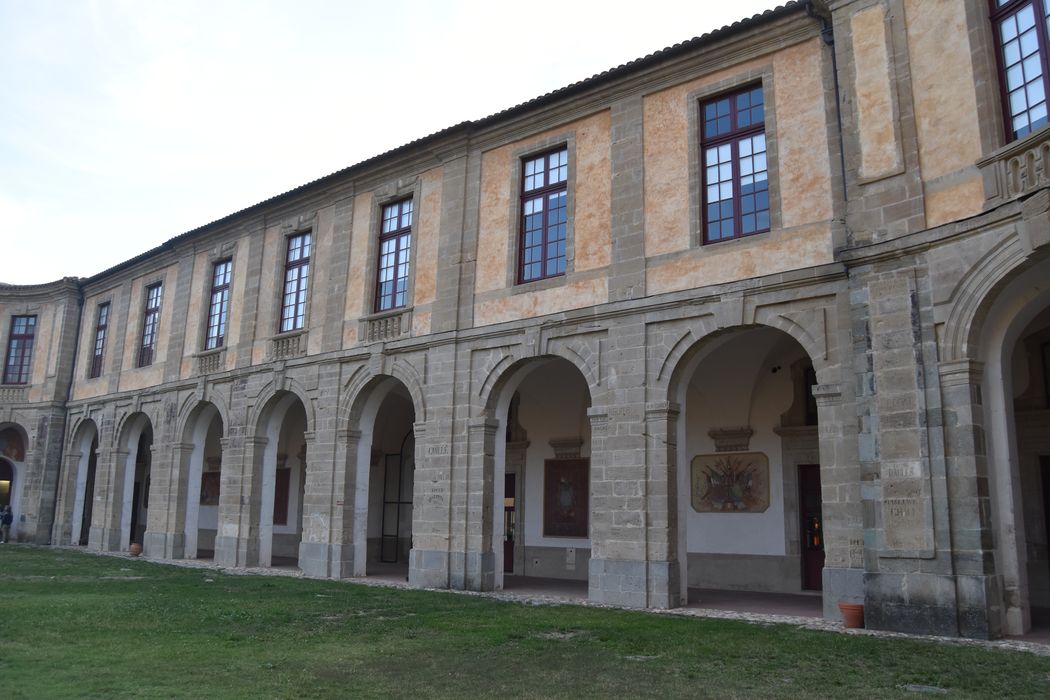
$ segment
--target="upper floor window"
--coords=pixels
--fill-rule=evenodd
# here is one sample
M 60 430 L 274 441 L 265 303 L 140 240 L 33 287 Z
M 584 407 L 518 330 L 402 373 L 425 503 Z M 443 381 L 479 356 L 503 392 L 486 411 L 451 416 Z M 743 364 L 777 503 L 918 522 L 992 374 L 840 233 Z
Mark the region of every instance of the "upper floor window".
M 1001 74 L 1001 83 L 1008 134 L 1011 140 L 1021 138 L 1047 123 L 1047 59 L 1049 55 L 1048 24 L 1050 20 L 1050 0 L 992 0 L 992 17 L 998 44 L 998 58 Z
M 102 375 L 105 342 L 107 333 L 110 309 L 110 302 L 99 304 L 97 311 L 96 329 L 91 364 L 89 374 L 89 378 L 96 378 Z
M 770 227 L 769 189 L 762 86 L 758 85 L 701 103 L 701 136 L 704 242 L 711 243 L 767 231 Z
M 162 283 L 157 283 L 146 287 L 146 300 L 143 319 L 141 339 L 139 350 L 137 367 L 145 367 L 151 365 L 154 361 L 157 339 L 157 332 L 162 294 Z
M 214 263 L 205 346 L 206 351 L 224 346 L 225 341 L 229 304 L 230 283 L 232 268 L 232 260 L 227 260 Z
M 557 150 L 527 158 L 523 162 L 521 201 L 521 221 L 518 275 L 519 284 L 564 274 L 566 269 L 568 148 L 562 147 Z
M 410 257 L 413 211 L 413 202 L 411 198 L 382 207 L 382 218 L 375 308 L 377 312 L 406 306 Z
M 29 384 L 31 359 L 35 335 L 36 316 L 14 316 L 12 320 L 4 371 L 3 384 Z
M 305 232 L 288 237 L 281 316 L 279 328 L 280 332 L 299 330 L 305 327 L 306 294 L 308 286 L 312 240 L 310 232 Z

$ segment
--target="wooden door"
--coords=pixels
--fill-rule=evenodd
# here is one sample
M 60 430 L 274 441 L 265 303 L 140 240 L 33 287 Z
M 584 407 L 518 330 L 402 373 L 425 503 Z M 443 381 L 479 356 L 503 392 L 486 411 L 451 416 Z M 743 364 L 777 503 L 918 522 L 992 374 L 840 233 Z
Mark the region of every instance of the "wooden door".
M 802 590 L 822 590 L 822 573 L 825 559 L 822 523 L 821 496 L 819 465 L 799 465 L 798 470 L 801 557 L 802 563 Z

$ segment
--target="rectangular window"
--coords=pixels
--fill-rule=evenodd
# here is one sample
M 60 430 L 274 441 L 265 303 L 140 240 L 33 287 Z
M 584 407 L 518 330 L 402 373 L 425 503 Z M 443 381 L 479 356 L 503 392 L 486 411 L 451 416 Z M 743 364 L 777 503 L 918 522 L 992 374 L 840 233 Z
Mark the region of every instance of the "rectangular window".
M 108 319 L 111 305 L 107 302 L 98 306 L 95 338 L 89 376 L 91 378 L 96 378 L 102 375 L 105 342 L 108 326 Z
M 769 194 L 762 86 L 753 86 L 738 92 L 703 102 L 700 106 L 703 201 L 704 243 L 712 243 L 767 231 L 770 227 Z
M 232 269 L 232 260 L 225 260 L 214 264 L 205 346 L 205 350 L 209 350 L 222 347 L 225 342 L 229 303 L 230 281 Z
M 566 269 L 568 150 L 563 147 L 558 150 L 525 159 L 522 165 L 520 251 L 518 271 L 518 282 L 522 283 L 562 275 Z
M 413 211 L 413 202 L 411 198 L 382 207 L 382 216 L 375 310 L 378 312 L 406 306 L 409 270 Z
M 1050 22 L 1050 0 L 992 0 L 992 19 L 995 30 L 1001 83 L 1008 137 L 1012 140 L 1021 138 L 1047 123 L 1047 84 L 1048 26 Z
M 311 250 L 311 232 L 305 232 L 288 237 L 282 307 L 279 331 L 285 332 L 303 329 L 305 325 L 306 295 L 308 286 Z
M 158 283 L 147 287 L 141 339 L 137 367 L 145 367 L 151 365 L 154 360 L 157 338 L 157 331 L 162 293 L 162 285 Z
M 36 316 L 14 316 L 12 320 L 3 378 L 3 384 L 28 384 L 30 377 L 31 360 L 35 334 Z

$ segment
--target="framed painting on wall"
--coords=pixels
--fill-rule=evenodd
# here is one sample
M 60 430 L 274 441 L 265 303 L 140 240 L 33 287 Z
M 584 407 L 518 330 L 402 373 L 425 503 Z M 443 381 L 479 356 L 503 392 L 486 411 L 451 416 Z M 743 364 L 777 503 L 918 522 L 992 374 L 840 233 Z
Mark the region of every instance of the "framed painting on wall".
M 699 513 L 757 513 L 766 511 L 769 506 L 769 469 L 768 458 L 764 453 L 749 452 L 745 453 L 721 453 L 696 455 L 691 462 L 691 501 L 693 509 Z
M 545 461 L 544 482 L 543 535 L 549 537 L 588 537 L 589 499 L 589 459 L 549 459 Z
M 220 472 L 216 471 L 212 472 L 203 472 L 201 478 L 200 505 L 213 506 L 218 505 L 219 501 Z

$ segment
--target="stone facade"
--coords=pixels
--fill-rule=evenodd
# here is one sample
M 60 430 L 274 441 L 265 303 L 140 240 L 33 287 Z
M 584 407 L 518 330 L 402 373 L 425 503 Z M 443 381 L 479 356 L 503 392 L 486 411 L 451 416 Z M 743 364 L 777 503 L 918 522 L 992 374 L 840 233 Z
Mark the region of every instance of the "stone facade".
M 310 575 L 349 578 L 401 565 L 414 586 L 484 590 L 502 588 L 514 574 L 588 580 L 591 600 L 637 607 L 675 607 L 704 586 L 787 592 L 823 588 L 825 616 L 835 618 L 839 601 L 865 602 L 869 627 L 980 638 L 1023 632 L 1050 602 L 1046 480 L 1050 480 L 1050 287 L 1050 130 L 1011 141 L 1004 136 L 994 31 L 983 0 L 842 0 L 793 4 L 681 44 L 479 121 L 458 125 L 214 222 L 88 279 L 0 289 L 1 343 L 8 349 L 9 317 L 32 314 L 38 319 L 30 382 L 0 386 L 0 426 L 24 445 L 12 490 L 19 539 L 121 551 L 138 540 L 149 557 L 211 557 L 227 567 L 293 565 Z M 748 86 L 761 86 L 769 191 L 769 231 L 707 244 L 701 140 L 702 103 Z M 519 284 L 524 161 L 557 148 L 567 150 L 565 273 Z M 767 454 L 771 502 L 763 512 L 697 513 L 691 505 L 696 454 Z M 410 198 L 415 206 L 405 307 L 375 312 L 383 206 Z M 287 240 L 311 235 L 310 276 L 302 327 L 280 333 Z M 214 264 L 231 261 L 229 320 L 221 345 L 205 351 Z M 151 362 L 141 360 L 147 289 L 163 289 Z M 587 494 L 552 487 L 573 461 L 587 463 Z M 805 465 L 820 465 L 816 511 L 801 488 Z M 576 519 L 585 502 L 584 529 L 556 530 L 555 515 Z M 99 306 L 110 313 L 100 351 Z M 817 549 L 817 585 L 804 583 Z

